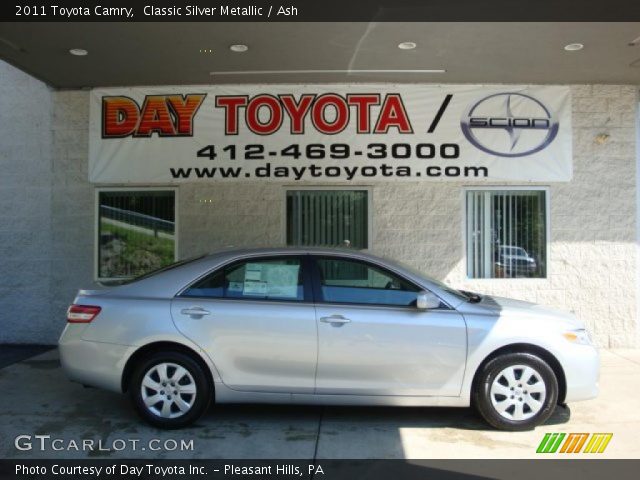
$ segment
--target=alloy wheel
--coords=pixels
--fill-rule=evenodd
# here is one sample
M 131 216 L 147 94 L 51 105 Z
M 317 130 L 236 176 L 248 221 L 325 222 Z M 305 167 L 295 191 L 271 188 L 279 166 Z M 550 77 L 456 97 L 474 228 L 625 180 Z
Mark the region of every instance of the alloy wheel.
M 193 406 L 196 398 L 197 390 L 194 378 L 187 369 L 175 363 L 163 362 L 153 366 L 145 373 L 140 387 L 142 399 L 148 411 L 159 417 L 166 418 L 175 418 L 185 415 Z
M 505 368 L 494 378 L 490 390 L 490 399 L 495 410 L 504 418 L 514 421 L 523 421 L 535 416 L 543 407 L 546 396 L 546 386 L 541 374 L 532 367 L 525 365 L 513 365 Z

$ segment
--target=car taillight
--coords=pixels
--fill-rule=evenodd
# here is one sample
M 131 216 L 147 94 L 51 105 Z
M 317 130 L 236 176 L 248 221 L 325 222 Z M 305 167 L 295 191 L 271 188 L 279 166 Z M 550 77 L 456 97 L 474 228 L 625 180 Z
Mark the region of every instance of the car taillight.
M 92 321 L 101 311 L 101 307 L 97 306 L 79 305 L 72 305 L 68 308 L 67 315 L 67 323 L 88 323 Z

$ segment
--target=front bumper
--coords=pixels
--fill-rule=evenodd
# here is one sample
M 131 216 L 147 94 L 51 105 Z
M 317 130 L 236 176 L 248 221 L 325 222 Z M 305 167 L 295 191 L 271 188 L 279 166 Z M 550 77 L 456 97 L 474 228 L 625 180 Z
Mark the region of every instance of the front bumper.
M 599 383 L 600 363 L 598 350 L 594 347 L 589 345 L 576 345 L 570 344 L 562 353 L 562 363 L 564 370 L 566 381 L 566 392 L 565 403 L 587 400 L 597 397 L 599 390 Z
M 82 333 L 87 326 L 84 324 L 67 324 L 59 340 L 59 350 L 61 365 L 69 379 L 84 385 L 92 386 L 116 392 L 122 392 L 122 375 L 126 361 L 134 347 L 124 345 L 82 340 Z

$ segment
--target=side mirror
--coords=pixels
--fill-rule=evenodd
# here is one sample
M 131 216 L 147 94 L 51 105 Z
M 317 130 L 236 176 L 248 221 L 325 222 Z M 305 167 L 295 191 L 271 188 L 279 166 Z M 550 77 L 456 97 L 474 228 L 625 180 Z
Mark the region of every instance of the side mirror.
M 416 307 L 419 310 L 424 310 L 435 309 L 439 307 L 441 303 L 439 298 L 431 292 L 427 291 L 422 291 L 417 294 L 417 298 Z

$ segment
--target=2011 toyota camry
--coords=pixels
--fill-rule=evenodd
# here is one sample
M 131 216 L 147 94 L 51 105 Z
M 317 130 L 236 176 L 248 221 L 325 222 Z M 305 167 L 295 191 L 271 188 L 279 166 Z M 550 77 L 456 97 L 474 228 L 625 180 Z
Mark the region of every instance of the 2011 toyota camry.
M 529 303 L 459 291 L 428 278 L 408 267 L 352 250 L 285 248 L 225 251 L 172 265 L 124 285 L 98 290 L 81 290 L 68 311 L 67 324 L 59 342 L 62 366 L 73 381 L 118 392 L 128 392 L 138 413 L 151 424 L 165 428 L 178 428 L 196 421 L 212 403 L 244 402 L 412 406 L 475 406 L 484 419 L 497 429 L 527 430 L 547 420 L 558 404 L 594 398 L 598 391 L 599 358 L 583 325 L 573 316 Z

